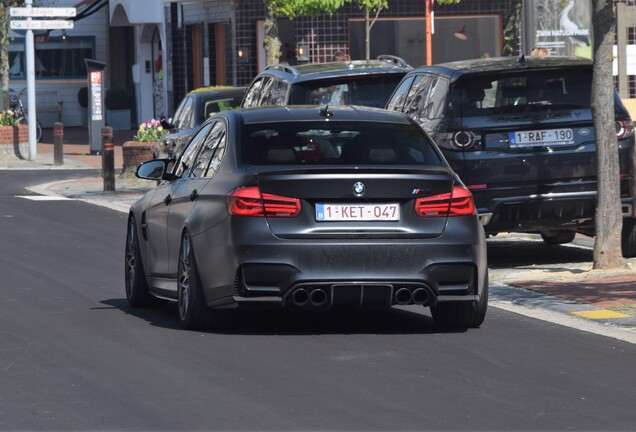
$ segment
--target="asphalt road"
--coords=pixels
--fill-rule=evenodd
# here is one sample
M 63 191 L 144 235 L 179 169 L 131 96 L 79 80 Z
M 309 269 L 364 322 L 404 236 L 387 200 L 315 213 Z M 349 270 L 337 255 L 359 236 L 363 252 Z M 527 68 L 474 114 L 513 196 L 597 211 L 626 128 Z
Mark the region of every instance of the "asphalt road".
M 286 430 L 567 430 L 635 430 L 636 375 L 634 371 L 635 345 L 491 308 L 481 329 L 441 333 L 422 307 L 408 307 L 383 313 L 289 315 L 274 311 L 240 315 L 230 330 L 222 333 L 183 331 L 178 326 L 175 306 L 168 304 L 141 310 L 130 309 L 124 298 L 123 259 L 126 220 L 124 214 L 78 201 L 33 201 L 16 195 L 33 195 L 21 186 L 49 182 L 55 177 L 78 176 L 66 171 L 36 172 L 0 171 L 0 312 L 0 430 Z

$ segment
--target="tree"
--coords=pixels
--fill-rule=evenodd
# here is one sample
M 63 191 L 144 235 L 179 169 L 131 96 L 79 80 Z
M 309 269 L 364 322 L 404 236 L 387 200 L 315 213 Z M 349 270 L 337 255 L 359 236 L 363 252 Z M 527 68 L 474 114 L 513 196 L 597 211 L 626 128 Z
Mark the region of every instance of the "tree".
M 297 16 L 304 15 L 332 14 L 349 0 L 264 0 L 266 11 L 266 18 L 264 24 L 265 37 L 264 38 L 264 46 L 266 57 L 266 65 L 277 63 L 281 54 L 280 50 L 281 44 L 278 34 L 278 29 L 277 18 L 282 17 L 293 18 Z
M 370 61 L 370 35 L 372 27 L 378 19 L 380 13 L 383 9 L 388 8 L 388 0 L 358 0 L 354 2 L 357 3 L 359 8 L 363 11 L 365 19 L 365 59 Z M 372 20 L 370 17 L 371 12 L 375 15 Z
M 9 8 L 11 7 L 18 6 L 20 0 L 0 0 L 0 73 L 1 83 L 0 87 L 2 92 L 2 99 L 4 106 L 0 106 L 0 111 L 6 110 L 9 105 L 9 79 L 10 69 L 8 48 L 9 44 Z
M 615 38 L 615 18 L 613 0 L 593 0 L 593 55 L 594 59 L 591 104 L 593 115 L 597 150 L 596 155 L 598 187 L 598 200 L 595 221 L 596 233 L 593 256 L 593 269 L 608 269 L 625 267 L 625 263 L 621 250 L 621 240 L 622 220 L 620 196 L 618 143 L 614 123 L 614 87 L 612 73 L 613 54 L 612 49 Z

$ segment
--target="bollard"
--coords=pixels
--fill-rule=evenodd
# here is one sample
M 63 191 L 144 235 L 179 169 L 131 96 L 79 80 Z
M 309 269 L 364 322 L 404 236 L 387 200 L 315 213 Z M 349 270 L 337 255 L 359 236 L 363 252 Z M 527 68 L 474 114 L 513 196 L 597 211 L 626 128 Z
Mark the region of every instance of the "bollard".
M 113 134 L 113 129 L 109 126 L 101 127 L 102 145 L 102 168 L 104 183 L 104 192 L 110 192 L 115 191 L 114 155 Z
M 54 142 L 54 165 L 59 166 L 64 164 L 63 151 L 63 138 L 64 134 L 63 129 L 63 123 L 59 122 L 55 122 L 53 130 Z

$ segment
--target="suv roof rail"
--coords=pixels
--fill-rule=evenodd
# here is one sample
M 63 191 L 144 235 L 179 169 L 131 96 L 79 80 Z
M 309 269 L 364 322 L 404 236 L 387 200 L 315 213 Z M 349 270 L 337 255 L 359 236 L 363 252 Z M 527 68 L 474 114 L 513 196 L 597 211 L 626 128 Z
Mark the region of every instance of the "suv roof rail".
M 389 62 L 399 66 L 404 67 L 411 68 L 411 66 L 403 59 L 397 56 L 385 54 L 377 56 L 377 60 Z
M 299 76 L 300 74 L 297 69 L 289 65 L 281 64 L 271 64 L 273 65 L 269 65 L 264 69 L 269 70 L 279 70 L 287 72 L 292 74 L 295 76 Z

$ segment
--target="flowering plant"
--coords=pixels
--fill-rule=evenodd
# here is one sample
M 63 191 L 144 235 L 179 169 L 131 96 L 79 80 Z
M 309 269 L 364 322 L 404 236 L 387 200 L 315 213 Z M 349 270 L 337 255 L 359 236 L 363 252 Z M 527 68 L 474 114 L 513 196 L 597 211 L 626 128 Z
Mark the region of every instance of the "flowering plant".
M 160 140 L 167 132 L 161 125 L 159 121 L 154 119 L 152 119 L 141 124 L 136 134 L 133 138 L 134 141 L 145 142 L 156 142 Z
M 15 116 L 13 111 L 12 110 L 8 110 L 5 112 L 0 111 L 0 126 L 15 126 L 18 124 L 18 120 Z

